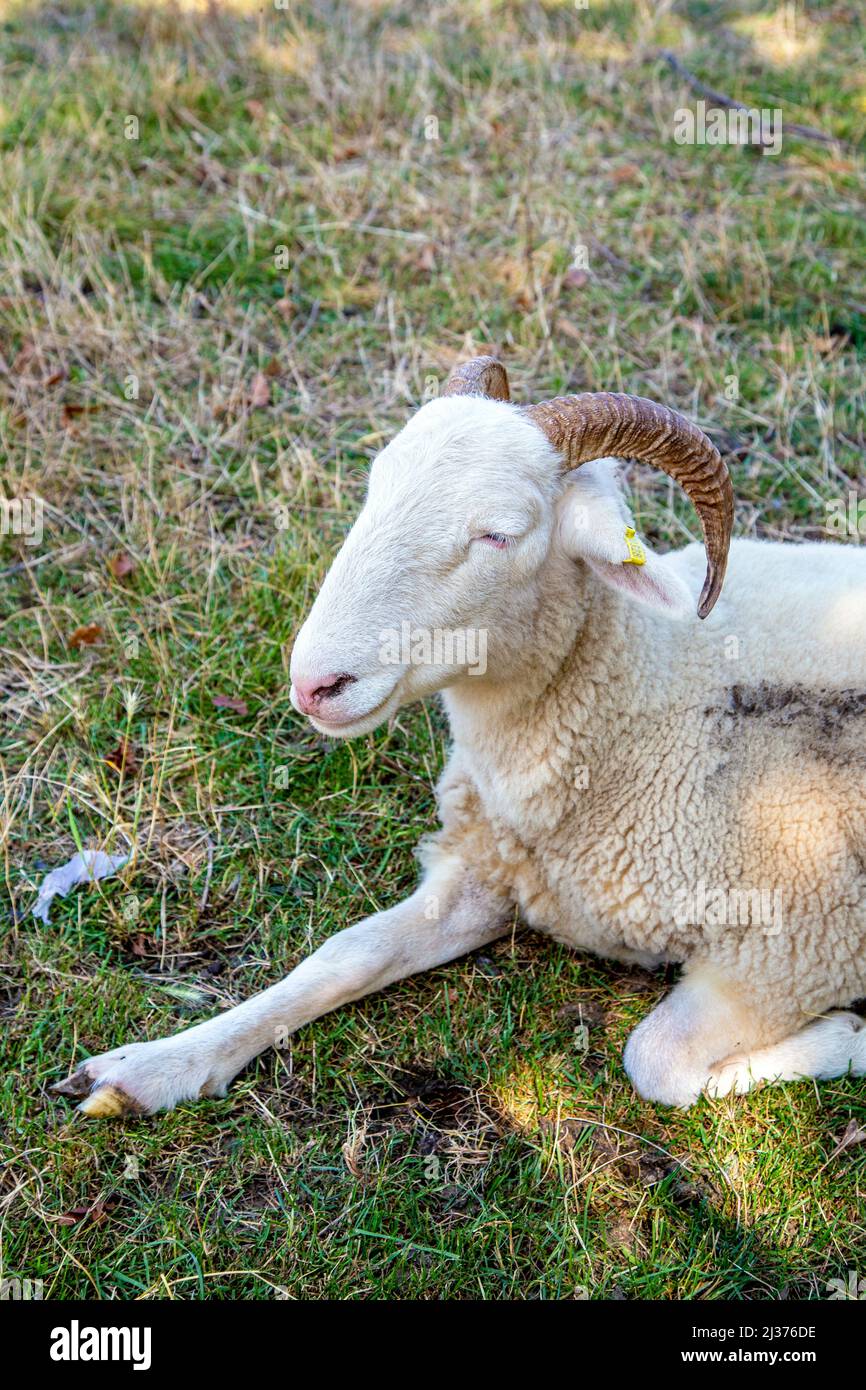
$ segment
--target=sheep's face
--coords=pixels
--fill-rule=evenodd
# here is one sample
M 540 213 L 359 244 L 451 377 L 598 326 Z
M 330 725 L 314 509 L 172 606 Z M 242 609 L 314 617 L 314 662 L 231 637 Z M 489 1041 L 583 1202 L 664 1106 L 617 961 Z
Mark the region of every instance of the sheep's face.
M 462 680 L 479 680 L 503 672 L 510 648 L 525 635 L 535 599 L 537 577 L 549 551 L 562 479 L 557 455 L 539 429 L 513 405 L 470 396 L 437 400 L 422 407 L 372 464 L 366 503 L 334 562 L 295 643 L 291 661 L 292 703 L 325 734 L 346 737 L 369 731 L 389 717 L 398 707 Z

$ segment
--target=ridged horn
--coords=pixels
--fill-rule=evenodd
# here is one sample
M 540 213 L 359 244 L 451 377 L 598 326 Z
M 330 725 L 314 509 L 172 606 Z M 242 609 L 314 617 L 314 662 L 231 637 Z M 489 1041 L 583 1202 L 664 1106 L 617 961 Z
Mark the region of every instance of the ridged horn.
M 463 395 L 475 395 L 503 401 L 511 401 L 507 374 L 503 365 L 493 356 L 477 356 L 453 367 L 442 393 L 446 396 Z
M 695 507 L 701 523 L 707 557 L 707 572 L 698 607 L 699 618 L 706 618 L 718 598 L 725 575 L 734 515 L 733 491 L 726 465 L 714 445 L 698 427 L 674 410 L 644 398 L 624 394 L 600 392 L 557 398 L 528 407 L 526 413 L 562 455 L 564 468 L 570 470 L 590 460 L 610 455 L 636 459 L 660 469 L 679 483 Z

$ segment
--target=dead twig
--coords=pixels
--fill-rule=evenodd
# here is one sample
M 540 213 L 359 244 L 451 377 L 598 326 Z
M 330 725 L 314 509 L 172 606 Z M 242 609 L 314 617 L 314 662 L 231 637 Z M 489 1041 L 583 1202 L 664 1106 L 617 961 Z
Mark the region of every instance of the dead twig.
M 716 105 L 731 109 L 746 110 L 750 109 L 749 104 L 729 97 L 708 86 L 689 71 L 671 51 L 663 49 L 658 51 L 657 56 L 665 60 L 672 69 L 688 83 L 691 87 Z M 783 126 L 789 134 L 830 145 L 833 144 L 841 146 L 845 143 L 835 136 L 808 126 L 787 122 Z

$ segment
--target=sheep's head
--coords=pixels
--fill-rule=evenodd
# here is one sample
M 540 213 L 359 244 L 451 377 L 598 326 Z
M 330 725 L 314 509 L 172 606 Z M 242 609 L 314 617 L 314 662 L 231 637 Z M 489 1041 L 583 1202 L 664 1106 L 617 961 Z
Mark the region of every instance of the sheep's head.
M 727 470 L 716 449 L 699 429 L 671 410 L 637 397 L 596 393 L 561 398 L 525 408 L 511 404 L 505 369 L 493 359 L 481 356 L 455 369 L 442 397 L 423 406 L 372 464 L 367 500 L 329 572 L 295 644 L 291 662 L 293 704 L 324 732 L 346 737 L 372 730 L 402 705 L 485 670 L 489 659 L 495 677 L 507 676 L 487 647 L 487 635 L 525 633 L 537 607 L 539 575 L 553 547 L 589 564 L 606 581 L 655 606 L 681 609 L 685 590 L 627 533 L 630 518 L 608 471 L 595 464 L 563 482 L 580 464 L 610 455 L 647 461 L 675 478 L 691 498 L 702 523 L 707 553 L 707 575 L 697 611 L 703 618 L 711 611 L 723 583 L 733 516 L 733 496 Z

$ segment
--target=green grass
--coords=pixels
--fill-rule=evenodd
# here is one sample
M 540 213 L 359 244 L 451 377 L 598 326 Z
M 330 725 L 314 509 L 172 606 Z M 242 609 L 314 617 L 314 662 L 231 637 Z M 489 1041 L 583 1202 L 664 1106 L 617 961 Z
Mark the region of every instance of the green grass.
M 0 13 L 3 119 L 0 435 L 6 496 L 41 495 L 47 518 L 42 546 L 2 539 L 0 645 L 4 874 L 1 1273 L 45 1279 L 45 1297 L 811 1298 L 863 1260 L 863 1152 L 829 1158 L 850 1117 L 866 1120 L 864 1085 L 849 1080 L 772 1089 L 676 1114 L 639 1103 L 621 1070 L 622 1043 L 667 981 L 587 959 L 525 933 L 321 1020 L 244 1072 L 225 1099 L 119 1127 L 81 1123 L 46 1088 L 85 1054 L 176 1029 L 273 982 L 336 929 L 404 895 L 414 881 L 413 846 L 434 821 L 433 789 L 447 737 L 437 708 L 405 710 L 392 728 L 344 747 L 324 743 L 290 710 L 287 665 L 293 635 L 359 502 L 368 460 L 463 350 L 494 346 L 523 398 L 563 389 L 627 389 L 668 400 L 699 421 L 720 445 L 735 477 L 739 534 L 820 535 L 826 500 L 866 486 L 863 431 L 866 234 L 862 193 L 866 91 L 857 5 L 811 4 L 792 21 L 760 4 L 446 4 L 435 11 L 378 3 L 268 8 L 64 3 L 47 9 L 22 0 Z M 787 136 L 778 159 L 743 150 L 676 147 L 668 134 L 676 107 L 696 100 L 658 55 L 668 47 L 706 84 L 836 136 L 833 146 Z M 47 928 L 28 915 L 38 879 L 82 843 L 119 848 L 135 837 L 137 860 L 121 877 L 56 902 Z M 695 533 L 689 508 L 661 479 L 633 475 L 640 526 L 663 547 Z M 589 246 L 590 275 L 582 289 L 564 281 L 576 242 Z M 104 760 L 125 736 L 137 766 L 121 784 Z M 101 645 L 71 650 L 68 637 L 87 622 L 104 628 Z M 250 382 L 268 370 L 272 403 L 250 409 Z M 592 1022 L 587 1054 L 574 1041 L 578 1005 Z M 135 571 L 117 580 L 108 560 L 131 554 Z M 244 699 L 246 715 L 213 706 L 217 694 Z

